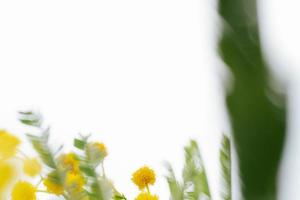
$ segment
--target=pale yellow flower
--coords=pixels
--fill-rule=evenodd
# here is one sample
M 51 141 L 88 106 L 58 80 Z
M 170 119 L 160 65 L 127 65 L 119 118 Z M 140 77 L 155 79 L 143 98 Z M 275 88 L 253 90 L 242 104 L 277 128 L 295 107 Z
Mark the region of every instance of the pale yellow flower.
M 27 182 L 21 181 L 14 186 L 11 197 L 12 197 L 12 200 L 36 200 L 36 188 L 31 184 Z
M 61 155 L 58 160 L 59 161 L 59 165 L 61 168 L 66 169 L 73 172 L 79 172 L 79 161 L 76 155 L 76 154 L 71 152 L 71 153 Z
M 0 159 L 5 159 L 13 157 L 16 154 L 18 145 L 20 144 L 20 140 L 16 137 L 8 132 L 4 130 L 0 130 Z
M 90 157 L 93 161 L 98 162 L 98 164 L 104 160 L 104 159 L 108 154 L 107 149 L 104 143 L 96 142 L 92 142 L 94 143 L 89 143 L 88 146 L 88 152 Z
M 56 183 L 53 179 L 53 174 L 56 172 L 51 172 L 47 177 L 47 178 L 43 180 L 43 183 L 46 188 L 46 189 L 49 193 L 53 193 L 54 194 L 59 195 L 63 194 L 64 190 L 64 188 L 62 184 Z
M 33 177 L 39 174 L 41 171 L 42 166 L 41 165 L 39 161 L 37 160 L 39 159 L 33 158 L 28 158 L 24 160 L 23 169 L 24 173 L 29 176 Z
M 143 192 L 139 194 L 135 199 L 136 200 L 158 200 L 159 199 L 158 196 L 154 195 L 151 195 L 151 194 L 147 192 Z
M 92 144 L 92 145 L 97 151 L 101 152 L 103 157 L 106 157 L 108 154 L 107 149 L 104 143 L 95 142 L 95 143 Z
M 146 166 L 144 166 L 133 173 L 132 177 L 132 181 L 138 186 L 140 190 L 142 190 L 150 185 L 153 185 L 155 183 L 156 179 L 155 172 L 153 170 Z
M 85 183 L 85 180 L 83 176 L 79 173 L 75 173 L 69 172 L 66 177 L 65 184 L 65 185 L 67 189 L 70 193 L 78 193 L 83 191 L 83 187 Z

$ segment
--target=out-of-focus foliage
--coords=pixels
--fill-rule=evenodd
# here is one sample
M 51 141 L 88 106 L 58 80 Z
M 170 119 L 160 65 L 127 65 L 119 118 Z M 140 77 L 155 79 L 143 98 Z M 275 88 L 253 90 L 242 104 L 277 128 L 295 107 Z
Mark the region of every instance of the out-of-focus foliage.
M 126 200 L 125 196 L 116 190 L 110 179 L 107 178 L 104 172 L 103 162 L 108 154 L 105 145 L 99 142 L 90 142 L 88 137 L 81 136 L 73 141 L 76 151 L 65 153 L 61 152 L 64 147 L 60 146 L 54 150 L 54 145 L 50 145 L 50 128 L 43 124 L 42 116 L 35 112 L 20 112 L 19 120 L 24 124 L 32 127 L 31 132 L 26 134 L 34 149 L 38 153 L 38 158 L 31 158 L 19 148 L 20 140 L 12 134 L 3 130 L 0 131 L 0 143 L 6 144 L 0 146 L 0 155 L 4 154 L 0 159 L 0 199 L 25 200 L 34 200 L 38 198 L 38 193 L 44 193 L 49 194 L 49 197 L 59 197 L 63 199 L 70 200 Z M 23 175 L 27 176 L 26 180 L 32 180 L 31 182 L 23 180 L 22 176 L 18 175 L 12 163 L 13 159 L 17 162 L 21 162 L 23 166 Z
M 271 75 L 263 56 L 260 40 L 257 11 L 257 0 L 219 0 L 219 13 L 222 18 L 223 28 L 219 42 L 219 50 L 221 57 L 232 73 L 233 82 L 233 86 L 227 95 L 227 104 L 231 119 L 234 139 L 239 161 L 240 176 L 242 183 L 242 192 L 246 200 L 272 200 L 276 199 L 277 179 L 277 174 L 284 142 L 286 127 L 286 111 L 285 94 L 279 94 L 269 80 L 276 81 Z
M 205 169 L 197 142 L 192 139 L 189 144 L 185 148 L 185 160 L 184 167 L 182 173 L 182 181 L 177 178 L 171 165 L 168 162 L 166 165 L 168 171 L 168 175 L 166 177 L 168 184 L 170 192 L 170 200 L 207 200 L 212 199 Z M 222 140 L 222 144 L 220 148 L 220 161 L 222 176 L 222 188 L 221 195 L 223 200 L 231 200 L 231 148 L 230 139 L 225 135 L 223 135 Z
M 184 167 L 182 173 L 182 181 L 177 178 L 171 165 L 168 162 L 166 165 L 168 171 L 168 175 L 166 177 L 168 184 L 171 196 L 171 200 L 186 200 L 212 199 L 205 169 L 204 165 L 197 142 L 192 139 L 189 144 L 185 148 L 185 160 Z M 222 168 L 224 172 L 224 176 L 223 178 L 227 183 L 231 181 L 231 176 L 230 167 L 223 165 L 223 163 L 228 162 L 230 163 L 230 155 L 226 155 L 226 159 L 222 153 L 221 155 Z M 221 153 L 225 151 L 230 154 L 230 150 L 229 139 L 225 136 L 223 137 L 226 138 L 227 146 L 222 145 L 221 149 Z M 230 187 L 226 185 L 226 193 L 230 193 Z M 228 200 L 228 198 L 224 198 L 224 200 Z
M 196 141 L 192 140 L 189 145 L 185 147 L 185 164 L 183 170 L 183 175 L 182 173 L 183 179 L 184 191 L 186 192 L 187 198 L 188 199 L 194 200 L 198 200 L 200 197 L 205 196 L 209 199 L 211 198 L 210 192 L 208 184 L 207 177 L 201 155 L 200 156 L 200 151 L 196 142 Z
M 54 147 L 56 146 L 50 142 L 50 128 L 42 123 L 41 115 L 34 112 L 20 112 L 20 122 L 31 127 L 30 132 L 26 134 L 34 149 L 39 157 L 30 157 L 21 150 L 19 138 L 7 131 L 1 130 L 0 135 L 0 142 L 4 144 L 6 139 L 9 138 L 8 145 L 0 147 L 0 152 L 10 152 L 6 156 L 0 159 L 0 200 L 12 199 L 13 200 L 35 200 L 39 197 L 39 193 L 43 193 L 48 194 L 49 198 L 54 198 L 70 200 L 127 200 L 125 196 L 117 190 L 110 179 L 106 176 L 103 163 L 108 155 L 108 152 L 104 143 L 90 141 L 90 135 L 86 136 L 81 135 L 73 140 L 73 144 L 74 150 L 67 153 L 63 152 L 63 146 Z M 168 165 L 169 174 L 166 178 L 169 185 L 172 200 L 207 200 L 212 199 L 204 165 L 197 142 L 192 140 L 184 149 L 185 160 L 182 173 L 182 180 L 177 180 L 172 167 Z M 136 185 L 139 192 L 134 200 L 157 200 L 160 198 L 150 190 L 155 183 L 157 178 L 154 170 L 146 166 L 144 166 L 133 172 L 131 180 Z M 222 139 L 222 144 L 220 148 L 220 160 L 222 172 L 222 178 L 223 188 L 222 192 L 224 200 L 231 200 L 231 157 L 230 142 L 228 137 L 224 135 Z M 22 174 L 17 175 L 15 167 L 12 163 L 14 159 L 21 163 L 23 171 Z
M 231 176 L 231 146 L 229 138 L 225 135 L 223 135 L 222 141 L 222 145 L 220 151 L 220 158 L 222 177 L 222 182 L 221 195 L 223 199 L 224 200 L 231 200 L 232 198 Z

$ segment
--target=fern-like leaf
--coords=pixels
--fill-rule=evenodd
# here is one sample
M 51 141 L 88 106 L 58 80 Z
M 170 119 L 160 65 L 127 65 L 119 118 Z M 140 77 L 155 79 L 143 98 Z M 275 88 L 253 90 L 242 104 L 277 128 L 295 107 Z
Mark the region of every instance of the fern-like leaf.
M 189 145 L 185 147 L 185 165 L 183 171 L 183 176 L 185 192 L 187 198 L 191 200 L 197 200 L 204 196 L 207 198 L 205 199 L 211 199 L 210 189 L 209 188 L 207 177 L 205 170 L 204 163 L 203 163 L 199 148 L 196 141 L 192 140 Z
M 20 111 L 19 114 L 19 118 L 20 122 L 21 122 L 26 125 L 31 126 L 37 127 L 41 127 L 43 121 L 42 116 L 40 113 L 32 111 Z
M 231 200 L 232 196 L 231 191 L 231 148 L 230 139 L 225 135 L 223 135 L 222 141 L 222 145 L 220 151 L 220 158 L 222 177 L 222 185 L 223 185 L 221 193 L 223 200 Z
M 52 181 L 58 184 L 63 184 L 63 178 L 64 174 L 62 174 L 58 168 L 55 158 L 55 154 L 52 151 L 50 147 L 49 142 L 50 129 L 49 127 L 44 129 L 43 126 L 42 121 L 43 123 L 42 117 L 39 113 L 31 111 L 25 112 L 19 112 L 19 118 L 20 122 L 26 125 L 38 128 L 39 132 L 39 134 L 26 134 L 27 137 L 31 143 L 34 149 L 38 154 L 43 163 L 44 164 L 49 167 L 52 171 L 50 177 Z M 59 150 L 62 148 L 60 146 Z M 68 198 L 68 196 L 65 197 Z
M 166 177 L 168 183 L 169 189 L 170 190 L 171 200 L 183 200 L 184 196 L 184 190 L 182 185 L 176 178 L 176 176 L 172 167 L 169 163 L 166 163 L 166 167 L 168 171 L 168 175 Z
M 185 148 L 185 163 L 184 168 L 182 174 L 183 182 L 177 180 L 173 169 L 171 165 L 167 164 L 168 175 L 166 177 L 169 187 L 171 198 L 171 200 L 198 200 L 203 198 L 207 200 L 211 199 L 211 196 L 207 178 L 204 165 L 201 156 L 199 148 L 196 141 L 192 140 Z

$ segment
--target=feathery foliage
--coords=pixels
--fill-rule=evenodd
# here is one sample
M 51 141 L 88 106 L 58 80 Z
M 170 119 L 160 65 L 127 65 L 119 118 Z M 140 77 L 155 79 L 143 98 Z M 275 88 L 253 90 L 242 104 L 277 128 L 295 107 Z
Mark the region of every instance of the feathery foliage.
M 169 163 L 166 163 L 166 167 L 168 171 L 168 175 L 166 176 L 166 180 L 167 180 L 170 192 L 171 198 L 171 200 L 183 200 L 184 198 L 184 189 L 183 184 L 179 181 L 177 180 L 176 176 L 172 167 Z
M 67 200 L 126 200 L 125 196 L 116 190 L 111 181 L 105 176 L 103 164 L 104 159 L 107 155 L 106 148 L 103 143 L 95 142 L 88 142 L 89 136 L 84 136 L 80 135 L 80 138 L 75 138 L 73 144 L 79 153 L 60 154 L 62 147 L 61 145 L 54 154 L 49 144 L 50 127 L 44 128 L 42 117 L 39 113 L 31 111 L 27 112 L 19 112 L 19 120 L 24 124 L 35 128 L 38 130 L 38 134 L 26 134 L 33 147 L 38 154 L 41 160 L 48 168 L 47 178 L 45 178 L 41 175 L 43 182 L 47 189 L 47 193 L 60 196 Z M 102 173 L 100 171 L 98 167 L 101 165 Z
M 191 140 L 189 144 L 185 148 L 185 162 L 183 170 L 182 175 L 183 182 L 177 180 L 173 169 L 170 164 L 167 164 L 168 172 L 169 172 L 166 178 L 168 182 L 172 200 L 181 200 L 185 199 L 190 200 L 198 200 L 202 198 L 211 199 L 210 191 L 206 174 L 204 165 L 201 156 L 199 148 L 195 140 Z
M 63 173 L 62 175 L 58 169 L 58 167 L 56 161 L 55 156 L 51 149 L 49 145 L 49 139 L 50 129 L 48 126 L 45 130 L 42 126 L 42 122 L 43 122 L 41 114 L 40 114 L 36 112 L 31 111 L 27 112 L 19 112 L 19 118 L 20 122 L 26 125 L 31 126 L 38 128 L 39 133 L 38 135 L 30 134 L 26 134 L 33 147 L 38 154 L 43 163 L 47 166 L 52 169 L 54 173 L 52 173 L 51 177 L 52 181 L 53 181 L 58 184 L 62 184 L 63 180 L 62 181 Z
M 40 159 L 34 158 L 28 159 L 29 157 L 18 149 L 20 143 L 18 138 L 6 131 L 0 131 L 0 142 L 3 144 L 6 140 L 9 144 L 4 148 L 0 148 L 0 152 L 4 153 L 8 152 L 9 157 L 20 156 L 24 156 L 24 174 L 33 177 L 39 175 L 40 179 L 38 183 L 34 184 L 27 181 L 22 181 L 16 185 L 12 192 L 22 197 L 23 192 L 32 197 L 27 200 L 36 200 L 36 193 L 41 192 L 67 200 L 127 200 L 126 197 L 115 188 L 111 180 L 106 176 L 103 164 L 108 153 L 104 143 L 98 142 L 90 141 L 90 135 L 86 136 L 81 135 L 73 140 L 73 146 L 75 150 L 68 153 L 63 153 L 63 146 L 60 146 L 54 154 L 50 142 L 50 128 L 44 125 L 41 114 L 31 112 L 20 112 L 19 120 L 24 124 L 33 127 L 32 133 L 26 135 Z M 184 149 L 184 164 L 180 180 L 178 180 L 171 165 L 167 163 L 168 174 L 166 177 L 171 195 L 171 200 L 211 200 L 212 198 L 204 165 L 197 142 L 192 139 Z M 156 181 L 156 175 L 154 170 L 147 166 L 144 166 L 133 172 L 131 180 L 137 187 L 140 193 L 136 196 L 135 200 L 146 199 L 157 200 L 160 198 L 150 190 L 150 186 L 154 185 Z M 220 152 L 220 161 L 221 163 L 224 187 L 223 196 L 224 200 L 231 200 L 231 169 L 230 142 L 228 137 L 224 135 Z M 33 189 L 26 191 L 20 189 L 22 185 Z
M 222 143 L 220 151 L 220 158 L 222 177 L 222 188 L 221 195 L 223 199 L 224 200 L 231 200 L 232 198 L 231 176 L 231 146 L 229 138 L 225 135 L 223 135 L 222 139 Z
M 83 154 L 81 157 L 80 171 L 81 170 L 85 176 L 88 183 L 89 183 L 88 187 L 89 187 L 88 195 L 90 199 L 91 200 L 108 200 L 112 199 L 113 192 L 112 190 L 112 186 L 108 180 L 106 179 L 104 174 L 103 173 L 101 177 L 99 174 L 97 174 L 96 170 L 97 166 L 101 163 L 97 163 L 92 159 L 91 158 L 91 153 L 88 147 L 88 140 L 89 136 L 86 137 L 82 136 L 79 140 L 78 138 L 74 140 L 74 146 L 81 150 Z

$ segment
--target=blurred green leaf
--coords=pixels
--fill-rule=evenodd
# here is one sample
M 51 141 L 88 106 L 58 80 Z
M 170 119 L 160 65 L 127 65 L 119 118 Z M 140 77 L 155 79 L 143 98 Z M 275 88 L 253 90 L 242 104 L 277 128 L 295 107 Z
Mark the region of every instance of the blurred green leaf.
M 39 155 L 39 156 L 43 162 L 45 164 L 49 167 L 53 169 L 56 169 L 56 165 L 54 157 L 51 151 L 49 146 L 48 145 L 48 140 L 45 140 L 45 138 L 36 136 L 35 135 L 27 134 L 27 136 L 32 144 L 33 146 L 33 147 Z
M 232 198 L 231 175 L 231 146 L 229 138 L 225 135 L 223 135 L 222 140 L 222 145 L 220 151 L 220 158 L 222 177 L 222 182 L 221 195 L 223 199 L 224 200 L 231 200 Z
M 168 184 L 170 192 L 171 198 L 171 200 L 183 200 L 184 198 L 184 191 L 183 186 L 176 178 L 174 171 L 172 167 L 168 162 L 166 165 L 168 171 L 168 175 L 166 177 Z
M 185 165 L 183 171 L 183 176 L 184 184 L 186 191 L 188 191 L 192 188 L 191 192 L 189 192 L 189 199 L 193 200 L 197 200 L 203 195 L 205 195 L 209 200 L 210 198 L 210 192 L 204 165 L 200 152 L 199 148 L 196 142 L 197 141 L 192 140 L 189 145 L 185 147 Z
M 219 50 L 221 57 L 232 73 L 233 88 L 227 94 L 227 105 L 231 119 L 233 132 L 233 136 L 238 156 L 242 190 L 245 200 L 272 200 L 276 199 L 277 193 L 277 175 L 284 143 L 286 127 L 286 111 L 285 94 L 280 94 L 276 92 L 276 88 L 271 88 L 270 79 L 277 80 L 271 74 L 262 53 L 259 31 L 257 8 L 257 0 L 219 0 L 219 12 L 222 18 L 223 28 L 219 42 Z M 269 96 L 273 93 L 278 95 Z
M 185 162 L 182 174 L 183 182 L 177 180 L 173 169 L 171 165 L 167 164 L 168 174 L 166 177 L 171 195 L 171 200 L 181 200 L 185 199 L 192 200 L 197 200 L 202 198 L 207 199 L 211 199 L 211 196 L 207 178 L 203 161 L 202 160 L 199 148 L 195 140 L 191 140 L 189 144 L 185 148 Z
M 86 142 L 83 140 L 82 140 L 75 138 L 74 141 L 74 146 L 79 149 L 82 150 L 86 149 L 85 148 Z
M 61 172 L 58 168 L 55 157 L 55 155 L 52 151 L 50 147 L 49 142 L 50 128 L 42 128 L 42 116 L 38 113 L 32 111 L 28 111 L 26 112 L 19 112 L 20 116 L 20 120 L 23 124 L 36 127 L 39 128 L 39 133 L 34 135 L 35 134 L 26 134 L 27 137 L 31 143 L 34 149 L 38 154 L 42 162 L 51 169 L 51 171 L 48 175 L 52 182 L 63 185 L 64 180 L 65 172 Z M 65 198 L 68 199 L 68 195 L 65 195 Z M 58 152 L 61 148 L 63 147 L 59 147 Z
M 20 122 L 26 125 L 37 127 L 40 127 L 42 123 L 42 117 L 38 112 L 28 111 L 20 111 L 19 114 L 19 118 Z

